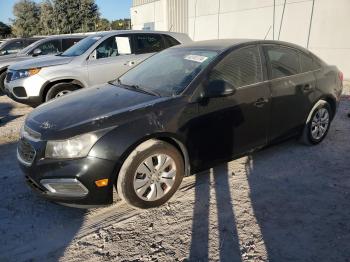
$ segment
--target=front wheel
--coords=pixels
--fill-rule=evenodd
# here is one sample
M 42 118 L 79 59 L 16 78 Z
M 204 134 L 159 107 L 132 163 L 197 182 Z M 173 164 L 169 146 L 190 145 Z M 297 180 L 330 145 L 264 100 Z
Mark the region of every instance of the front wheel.
M 52 99 L 60 97 L 68 94 L 80 88 L 78 86 L 71 83 L 58 83 L 51 87 L 47 93 L 45 100 L 46 102 Z
M 125 161 L 120 171 L 117 182 L 117 189 L 119 196 L 130 205 L 139 208 L 148 208 L 157 207 L 167 202 L 176 191 L 180 185 L 184 175 L 184 164 L 182 156 L 176 148 L 165 142 L 152 139 L 141 144 L 131 153 Z
M 314 145 L 320 143 L 326 136 L 329 130 L 331 122 L 332 111 L 329 103 L 325 101 L 321 101 L 317 107 L 313 111 L 309 120 L 305 125 L 302 137 L 302 143 L 309 145 Z

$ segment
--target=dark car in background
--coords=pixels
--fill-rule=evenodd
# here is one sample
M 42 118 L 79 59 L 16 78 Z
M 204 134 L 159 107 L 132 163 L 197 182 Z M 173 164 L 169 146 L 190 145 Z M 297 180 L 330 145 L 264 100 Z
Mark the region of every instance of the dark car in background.
M 306 144 L 313 145 L 320 143 L 326 136 L 336 112 L 342 91 L 342 73 L 334 66 L 328 65 L 306 49 L 286 42 L 254 40 L 217 40 L 199 42 L 173 47 L 156 54 L 128 71 L 117 80 L 100 86 L 84 89 L 51 101 L 37 108 L 29 114 L 21 131 L 17 157 L 29 185 L 42 196 L 61 203 L 76 206 L 104 205 L 112 203 L 113 186 L 117 188 L 118 194 L 130 205 L 140 208 L 156 207 L 166 202 L 177 190 L 185 174 L 196 173 L 286 138 L 297 136 Z
M 2 40 L 2 41 L 0 44 L 0 56 L 14 55 L 24 48 L 37 41 L 41 39 L 43 39 L 43 37 L 34 37 L 32 38 L 18 38 L 6 40 Z
M 52 55 L 60 53 L 66 50 L 76 43 L 87 36 L 83 35 L 62 35 L 60 36 L 54 36 L 45 38 L 34 42 L 28 46 L 17 53 L 12 55 L 0 56 L 0 92 L 4 90 L 4 82 L 6 75 L 6 71 L 9 66 L 18 62 L 34 58 L 39 56 L 46 55 Z

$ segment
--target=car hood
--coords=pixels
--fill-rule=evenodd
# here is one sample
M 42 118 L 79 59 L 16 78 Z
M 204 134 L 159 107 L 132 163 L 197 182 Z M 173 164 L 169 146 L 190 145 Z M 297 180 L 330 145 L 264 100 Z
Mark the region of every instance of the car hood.
M 26 120 L 26 125 L 30 128 L 40 133 L 43 140 L 56 139 L 63 139 L 84 133 L 93 131 L 118 125 L 122 122 L 131 120 L 132 116 L 143 117 L 145 116 L 136 111 L 150 107 L 156 103 L 171 98 L 165 97 L 159 97 L 135 91 L 130 90 L 117 86 L 107 84 L 105 85 L 82 89 L 66 96 L 53 100 L 38 107 L 29 114 Z
M 20 62 L 13 65 L 9 67 L 9 69 L 14 70 L 26 69 L 35 68 L 39 68 L 59 65 L 66 64 L 70 63 L 73 59 L 73 57 L 65 57 L 53 55 L 48 55 L 46 56 L 42 56 L 39 58 L 35 58 L 31 57 L 29 58 L 34 58 L 29 60 Z
M 17 62 L 24 61 L 22 60 L 27 60 L 34 57 L 30 56 L 25 56 L 11 55 L 7 55 L 5 56 L 1 56 L 0 59 L 0 68 L 5 67 L 7 67 Z

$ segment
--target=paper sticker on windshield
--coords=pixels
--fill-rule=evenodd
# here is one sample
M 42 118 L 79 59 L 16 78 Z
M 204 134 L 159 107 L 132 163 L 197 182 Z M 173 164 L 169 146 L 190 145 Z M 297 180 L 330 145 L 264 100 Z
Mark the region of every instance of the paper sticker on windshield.
M 209 58 L 205 56 L 195 55 L 188 55 L 184 57 L 184 59 L 200 63 L 202 63 Z
M 99 36 L 97 36 L 92 38 L 95 40 L 98 40 L 102 38 Z

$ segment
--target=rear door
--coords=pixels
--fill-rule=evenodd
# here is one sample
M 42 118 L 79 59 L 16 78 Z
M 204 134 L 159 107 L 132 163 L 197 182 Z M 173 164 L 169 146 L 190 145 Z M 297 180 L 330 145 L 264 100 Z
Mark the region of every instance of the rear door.
M 132 61 L 136 61 L 135 55 L 132 48 L 132 39 L 130 35 L 115 35 L 117 36 L 112 36 L 104 40 L 90 55 L 88 59 L 88 63 L 89 85 L 95 85 L 105 83 L 112 80 L 116 79 L 132 67 L 133 65 Z
M 313 92 L 316 82 L 313 72 L 302 70 L 301 66 L 300 51 L 291 47 L 279 45 L 264 45 L 264 51 L 267 61 L 269 78 L 271 85 L 271 110 L 270 133 L 269 131 L 270 140 L 288 136 L 296 133 L 303 127 L 304 123 L 311 106 L 313 96 Z

